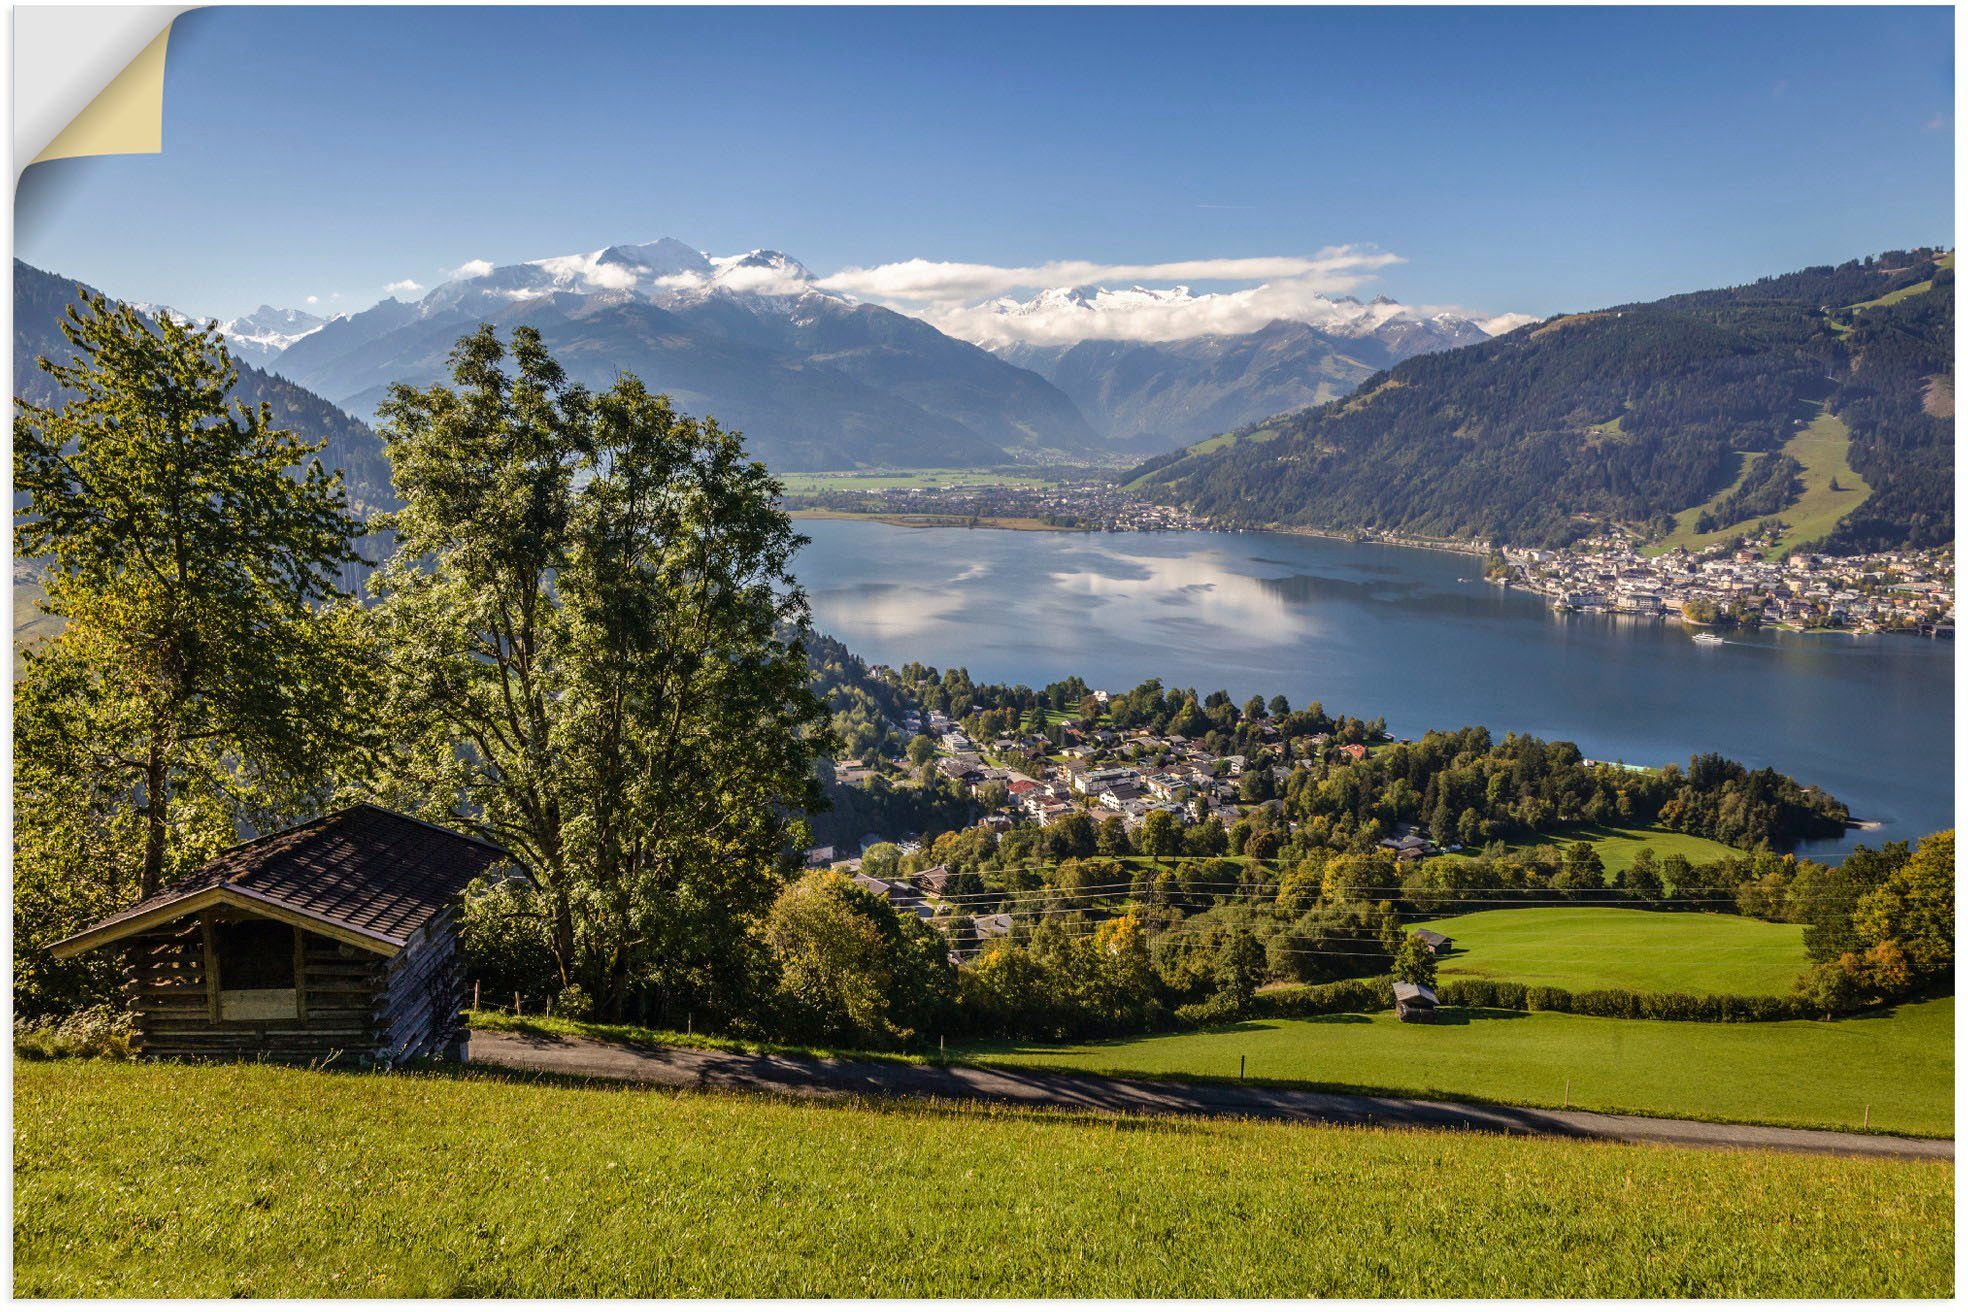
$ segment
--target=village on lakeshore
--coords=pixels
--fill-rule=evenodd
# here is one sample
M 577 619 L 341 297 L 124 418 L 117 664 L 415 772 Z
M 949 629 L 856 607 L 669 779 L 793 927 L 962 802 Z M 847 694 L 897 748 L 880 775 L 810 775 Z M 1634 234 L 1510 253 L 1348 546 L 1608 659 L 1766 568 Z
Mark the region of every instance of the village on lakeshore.
M 1554 609 L 1675 620 L 1697 625 L 1910 633 L 1951 638 L 1954 624 L 1953 547 L 1850 556 L 1830 556 L 1801 551 L 1774 554 L 1770 538 L 1712 546 L 1698 553 L 1680 547 L 1650 556 L 1627 535 L 1608 531 L 1565 550 L 1504 548 L 1493 557 L 1487 575 L 1496 583 L 1528 589 L 1550 599 Z

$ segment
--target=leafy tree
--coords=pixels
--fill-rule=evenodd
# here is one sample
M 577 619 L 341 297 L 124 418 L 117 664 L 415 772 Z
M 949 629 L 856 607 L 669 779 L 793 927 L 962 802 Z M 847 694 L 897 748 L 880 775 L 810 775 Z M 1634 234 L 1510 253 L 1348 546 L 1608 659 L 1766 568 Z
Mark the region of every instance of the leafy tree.
M 1905 963 L 1907 982 L 1943 978 L 1952 972 L 1955 877 L 1953 830 L 1944 831 L 1923 838 L 1905 862 L 1877 887 L 1860 898 L 1850 918 L 1856 937 L 1874 949 L 1888 944 Z
M 1091 817 L 1083 811 L 1074 811 L 1060 816 L 1045 828 L 1046 846 L 1049 855 L 1058 860 L 1090 857 L 1096 855 L 1098 848 L 1097 834 Z
M 808 875 L 778 895 L 764 921 L 763 933 L 777 967 L 777 1017 L 782 1033 L 803 1038 L 881 1045 L 909 1042 L 951 989 L 946 957 L 949 949 L 940 936 L 911 917 L 899 917 L 885 898 L 856 886 L 845 875 L 830 871 Z
M 1264 978 L 1265 954 L 1263 947 L 1249 929 L 1239 924 L 1225 938 L 1218 952 L 1215 967 L 1215 981 L 1219 994 L 1240 1009 L 1248 1005 Z
M 631 1003 L 730 1016 L 759 974 L 749 927 L 778 889 L 777 859 L 798 837 L 788 815 L 819 803 L 811 758 L 828 745 L 801 644 L 808 608 L 789 571 L 799 540 L 776 504 L 779 488 L 730 431 L 680 414 L 629 375 L 598 396 L 570 383 L 532 329 L 515 329 L 510 354 L 489 326 L 457 343 L 450 384 L 393 388 L 384 406 L 386 447 L 403 510 L 392 518 L 399 549 L 375 582 L 389 666 L 394 789 L 405 804 L 477 829 L 515 853 L 535 881 L 560 984 L 581 984 L 605 1016 L 620 1016 Z
M 901 851 L 894 843 L 875 843 L 861 853 L 861 872 L 870 877 L 882 880 L 893 880 L 899 877 L 901 870 Z
M 1433 989 L 1437 976 L 1437 964 L 1435 956 L 1418 935 L 1410 933 L 1402 940 L 1400 949 L 1393 961 L 1392 974 L 1396 980 Z
M 33 811 L 50 770 L 87 777 L 92 807 L 142 809 L 136 880 L 143 895 L 208 853 L 220 832 L 213 808 L 247 823 L 290 820 L 314 808 L 330 766 L 353 746 L 360 719 L 346 712 L 362 666 L 355 613 L 330 610 L 359 523 L 348 514 L 341 479 L 313 458 L 323 445 L 274 426 L 270 409 L 227 401 L 238 376 L 216 327 L 146 320 L 133 309 L 92 294 L 67 307 L 61 329 L 76 353 L 65 363 L 38 361 L 65 398 L 58 410 L 18 401 L 15 423 L 16 556 L 41 561 L 46 610 L 64 621 L 60 634 L 24 656 L 16 694 L 23 811 Z

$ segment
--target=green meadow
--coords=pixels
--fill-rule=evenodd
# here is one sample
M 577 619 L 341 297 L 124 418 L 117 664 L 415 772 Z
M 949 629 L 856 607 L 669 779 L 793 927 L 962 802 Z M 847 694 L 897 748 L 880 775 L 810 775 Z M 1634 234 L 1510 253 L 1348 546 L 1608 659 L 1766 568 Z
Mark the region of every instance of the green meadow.
M 1803 949 L 1803 926 L 1771 923 L 1732 915 L 1575 906 L 1491 910 L 1427 923 L 1425 927 L 1455 939 L 1453 951 L 1439 963 L 1439 978 L 1476 977 L 1577 990 L 1600 988 L 1703 994 L 1787 995 L 1809 963 Z
M 1872 492 L 1867 482 L 1849 465 L 1850 433 L 1844 421 L 1825 410 L 1787 441 L 1783 449 L 1802 464 L 1804 489 L 1797 501 L 1778 514 L 1787 526 L 1782 541 L 1766 555 L 1775 559 L 1826 537 L 1843 517 L 1857 509 Z M 1699 550 L 1742 534 L 1762 518 L 1727 525 L 1702 535 L 1693 529 L 1703 510 L 1717 508 L 1746 474 L 1752 456 L 1745 455 L 1735 483 L 1711 500 L 1676 514 L 1676 531 L 1647 550 L 1655 554 L 1679 546 Z
M 1651 849 L 1658 859 L 1680 854 L 1693 864 L 1704 864 L 1742 853 L 1737 849 L 1708 838 L 1652 827 L 1630 827 L 1595 825 L 1582 825 L 1504 844 L 1507 851 L 1523 851 L 1542 844 L 1565 846 L 1581 841 L 1589 842 L 1596 848 L 1607 873 L 1618 873 L 1626 870 L 1641 849 Z
M 968 1045 L 952 1057 L 975 1063 L 1161 1077 L 1235 1080 L 1242 1062 L 1247 1078 L 1278 1083 L 1549 1107 L 1569 1107 L 1711 1120 L 1948 1136 L 1953 1130 L 1953 998 L 1945 998 L 1831 1022 L 1709 1023 L 1608 1019 L 1558 1013 L 1447 1009 L 1437 1025 L 1402 1024 L 1391 1011 L 1300 1020 L 1255 1020 L 1217 1029 L 1063 1045 L 996 1043 Z
M 62 1061 L 19 1063 L 15 1077 L 14 1278 L 17 1296 L 660 1296 L 1017 1297 L 1948 1296 L 1954 1287 L 1952 1165 L 1276 1124 L 999 1110 L 939 1104 L 797 1104 L 757 1096 L 645 1090 L 458 1074 L 328 1074 L 281 1068 Z

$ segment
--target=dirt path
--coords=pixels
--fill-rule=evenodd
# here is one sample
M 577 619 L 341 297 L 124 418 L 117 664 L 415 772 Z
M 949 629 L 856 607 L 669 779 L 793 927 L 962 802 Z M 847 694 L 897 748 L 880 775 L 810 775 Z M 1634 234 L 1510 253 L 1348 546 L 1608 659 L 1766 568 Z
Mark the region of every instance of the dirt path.
M 473 1031 L 470 1049 L 472 1062 L 501 1067 L 686 1088 L 755 1091 L 806 1097 L 920 1097 L 995 1101 L 1072 1110 L 1238 1117 L 1413 1128 L 1449 1129 L 1721 1148 L 1745 1148 L 1845 1155 L 1953 1160 L 1953 1141 L 1699 1122 L 1682 1120 L 1245 1086 L 1135 1080 L 1053 1072 L 727 1053 L 694 1049 L 637 1046 L 555 1035 Z

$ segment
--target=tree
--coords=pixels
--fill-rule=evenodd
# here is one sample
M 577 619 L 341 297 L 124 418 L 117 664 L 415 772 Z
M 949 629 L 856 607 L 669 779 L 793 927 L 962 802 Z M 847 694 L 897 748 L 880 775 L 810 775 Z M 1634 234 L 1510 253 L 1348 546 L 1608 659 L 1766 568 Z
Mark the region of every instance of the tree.
M 1395 980 L 1432 989 L 1436 983 L 1437 965 L 1435 956 L 1418 935 L 1410 933 L 1402 941 L 1393 963 L 1392 973 Z
M 907 1042 L 950 991 L 947 961 L 949 946 L 935 930 L 921 925 L 914 917 L 900 918 L 884 897 L 854 885 L 845 875 L 830 871 L 808 875 L 778 895 L 765 919 L 762 932 L 778 969 L 777 1016 L 782 1032 L 807 1038 L 882 1045 Z M 940 971 L 934 967 L 937 957 L 945 958 Z
M 1218 951 L 1214 975 L 1219 994 L 1232 1002 L 1239 1009 L 1247 1006 L 1263 981 L 1265 968 L 1265 950 L 1249 929 L 1239 924 L 1227 935 Z
M 861 873 L 873 878 L 883 880 L 894 880 L 900 875 L 901 855 L 899 847 L 892 843 L 875 843 L 861 853 Z
M 404 805 L 480 831 L 515 854 L 533 877 L 561 985 L 580 984 L 605 1016 L 620 1016 L 631 1000 L 675 1014 L 732 1015 L 760 976 L 753 925 L 779 888 L 778 859 L 799 838 L 789 817 L 820 804 L 811 760 L 830 747 L 803 653 L 807 602 L 789 571 L 799 541 L 777 504 L 779 486 L 716 421 L 686 418 L 628 374 L 599 396 L 570 383 L 531 328 L 515 329 L 510 354 L 488 326 L 455 347 L 450 385 L 393 388 L 382 409 L 386 447 L 403 510 L 392 517 L 398 551 L 375 582 L 389 666 L 394 788 Z
M 335 582 L 361 524 L 349 514 L 341 479 L 313 457 L 324 447 L 274 425 L 270 409 L 228 401 L 238 377 L 215 323 L 199 328 L 88 295 L 67 308 L 60 328 L 76 352 L 67 363 L 37 361 L 66 395 L 59 410 L 18 401 L 15 425 L 16 557 L 41 561 L 46 611 L 64 620 L 61 632 L 24 658 L 17 688 L 17 749 L 26 788 L 44 779 L 33 763 L 94 780 L 95 801 L 142 810 L 138 889 L 143 896 L 211 850 L 213 807 L 246 824 L 293 820 L 318 805 L 330 764 L 353 745 L 358 718 L 346 713 L 360 669 L 355 611 L 332 607 L 342 597 Z M 204 824 L 186 824 L 180 805 L 191 794 L 203 795 Z
M 1091 817 L 1081 810 L 1063 814 L 1044 829 L 1048 855 L 1057 860 L 1092 857 L 1098 850 L 1097 834 Z
M 1905 862 L 1875 889 L 1861 897 L 1851 915 L 1852 929 L 1871 952 L 1888 945 L 1904 962 L 1908 982 L 1941 978 L 1952 971 L 1955 878 L 1953 830 L 1946 830 L 1922 839 Z
M 935 742 L 926 736 L 919 734 L 911 738 L 905 747 L 905 753 L 909 761 L 919 768 L 927 765 L 935 758 L 937 750 Z

